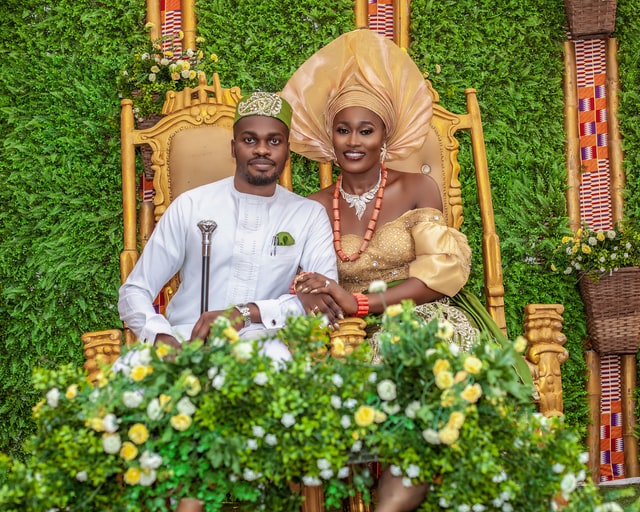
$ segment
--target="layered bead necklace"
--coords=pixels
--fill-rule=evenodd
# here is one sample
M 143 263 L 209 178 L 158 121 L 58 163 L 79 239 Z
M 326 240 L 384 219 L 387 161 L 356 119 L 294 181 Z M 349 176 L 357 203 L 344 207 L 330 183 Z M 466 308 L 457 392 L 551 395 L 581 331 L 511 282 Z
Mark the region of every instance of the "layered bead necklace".
M 382 203 L 387 176 L 387 171 L 384 165 L 381 165 L 380 177 L 373 189 L 359 196 L 361 202 L 368 203 L 373 197 L 375 192 L 375 198 L 374 209 L 370 219 L 362 242 L 358 251 L 352 255 L 348 256 L 343 252 L 341 244 L 341 226 L 339 204 L 339 197 L 342 192 L 342 175 L 339 176 L 336 182 L 333 198 L 332 206 L 333 214 L 333 239 L 335 251 L 340 260 L 344 262 L 352 262 L 357 260 L 366 249 L 373 235 L 377 222 Z M 348 201 L 349 207 L 355 207 L 356 201 Z

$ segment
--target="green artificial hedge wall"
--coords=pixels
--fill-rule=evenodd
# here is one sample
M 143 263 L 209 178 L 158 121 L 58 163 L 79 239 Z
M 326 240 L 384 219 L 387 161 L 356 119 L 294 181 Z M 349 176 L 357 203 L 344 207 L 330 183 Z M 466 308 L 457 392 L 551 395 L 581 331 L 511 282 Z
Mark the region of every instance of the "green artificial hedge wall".
M 3 29 L 0 33 L 0 126 L 3 133 L 0 162 L 0 451 L 21 454 L 21 443 L 31 430 L 31 408 L 38 399 L 30 383 L 31 370 L 37 366 L 55 367 L 68 362 L 83 364 L 81 333 L 120 326 L 116 306 L 122 239 L 117 74 L 131 52 L 144 37 L 144 0 L 117 0 L 107 3 L 90 0 L 5 0 L 0 7 Z M 502 240 L 508 324 L 512 336 L 521 333 L 525 303 L 564 303 L 565 330 L 571 360 L 563 365 L 565 410 L 571 423 L 587 426 L 581 341 L 586 334 L 581 300 L 572 281 L 548 273 L 544 259 L 566 219 L 562 78 L 563 74 L 564 7 L 562 0 L 413 0 L 410 53 L 441 94 L 441 103 L 451 111 L 464 112 L 464 88 L 476 87 L 483 115 L 498 232 Z M 224 86 L 239 85 L 243 91 L 280 89 L 295 68 L 318 48 L 354 26 L 352 0 L 251 0 L 198 1 L 199 35 L 206 37 L 206 48 L 219 56 L 218 70 Z M 637 199 L 640 134 L 636 121 L 640 102 L 638 62 L 640 39 L 638 7 L 619 0 L 621 96 L 621 128 L 624 136 L 629 187 Z M 463 194 L 466 216 L 464 229 L 473 244 L 476 269 L 480 266 L 480 233 L 475 188 L 469 172 L 470 150 L 461 151 Z M 312 165 L 295 158 L 294 188 L 305 195 L 318 187 Z M 630 196 L 628 208 L 638 214 L 638 200 Z M 478 274 L 471 280 L 475 291 L 482 293 Z

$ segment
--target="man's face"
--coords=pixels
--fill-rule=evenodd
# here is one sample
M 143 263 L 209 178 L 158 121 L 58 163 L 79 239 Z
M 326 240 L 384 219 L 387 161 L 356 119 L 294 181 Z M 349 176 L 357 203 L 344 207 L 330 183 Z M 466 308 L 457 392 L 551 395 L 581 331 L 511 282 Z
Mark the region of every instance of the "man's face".
M 289 157 L 288 129 L 284 123 L 277 119 L 265 116 L 254 115 L 241 118 L 234 126 L 234 139 L 231 144 L 232 155 L 236 160 L 236 188 L 242 192 L 255 193 L 260 193 L 262 187 L 266 187 L 270 193 L 280 176 Z

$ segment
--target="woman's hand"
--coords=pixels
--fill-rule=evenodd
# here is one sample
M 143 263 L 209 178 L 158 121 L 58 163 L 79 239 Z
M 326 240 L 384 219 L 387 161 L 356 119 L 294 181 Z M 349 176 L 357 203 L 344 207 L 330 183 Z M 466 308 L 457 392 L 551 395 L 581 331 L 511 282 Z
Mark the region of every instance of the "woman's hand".
M 330 308 L 335 313 L 340 312 L 335 317 L 341 319 L 345 316 L 353 316 L 357 311 L 357 301 L 353 295 L 342 288 L 336 281 L 321 274 L 312 272 L 297 277 L 294 283 L 294 288 L 302 302 L 304 295 L 309 295 L 318 297 L 321 303 Z M 322 304 L 316 304 L 320 309 L 321 312 L 329 316 L 328 312 L 322 309 Z

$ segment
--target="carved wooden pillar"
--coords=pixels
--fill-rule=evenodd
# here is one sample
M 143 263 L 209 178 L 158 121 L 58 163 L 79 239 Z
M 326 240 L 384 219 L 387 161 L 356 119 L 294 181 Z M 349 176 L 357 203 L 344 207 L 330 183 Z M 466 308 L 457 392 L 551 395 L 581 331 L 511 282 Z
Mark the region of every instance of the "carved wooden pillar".
M 566 342 L 566 338 L 562 332 L 563 319 L 561 315 L 564 310 L 563 306 L 559 304 L 530 304 L 525 307 L 525 336 L 528 340 L 527 357 L 528 361 L 533 364 L 532 374 L 539 396 L 539 411 L 546 416 L 559 416 L 563 414 L 562 383 L 560 365 L 568 359 L 568 353 L 563 346 Z

